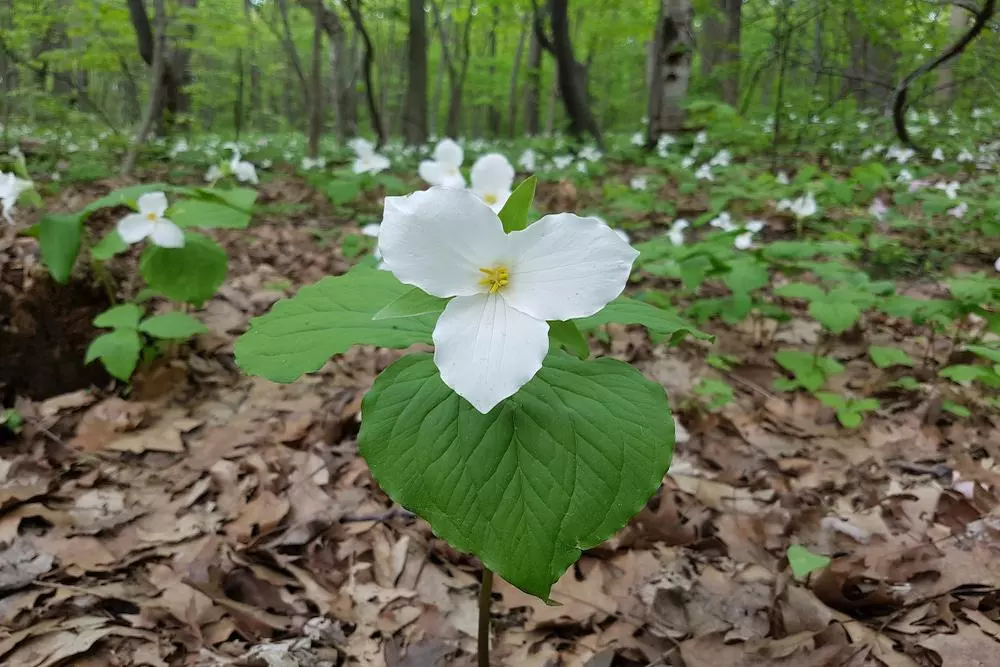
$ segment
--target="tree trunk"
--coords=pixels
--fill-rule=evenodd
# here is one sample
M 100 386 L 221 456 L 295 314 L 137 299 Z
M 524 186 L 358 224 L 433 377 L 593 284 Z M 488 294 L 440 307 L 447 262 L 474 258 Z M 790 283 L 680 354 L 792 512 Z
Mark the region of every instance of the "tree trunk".
M 409 21 L 407 45 L 408 78 L 403 121 L 403 133 L 407 145 L 419 145 L 427 140 L 427 43 L 426 24 L 423 0 L 409 0 Z
M 490 58 L 489 71 L 490 90 L 500 88 L 495 86 L 497 53 L 497 31 L 499 23 L 500 9 L 498 5 L 493 5 L 493 19 L 488 36 L 488 53 Z M 490 135 L 495 138 L 499 136 L 501 119 L 499 107 L 499 97 L 495 93 L 490 95 L 490 104 L 488 110 L 488 124 Z
M 937 102 L 947 105 L 953 104 L 957 96 L 957 89 L 955 85 L 955 74 L 960 58 L 956 57 L 938 69 L 937 86 L 935 97 Z M 967 11 L 956 5 L 951 5 L 949 21 L 949 34 L 953 42 L 957 40 L 967 28 L 969 16 Z
M 172 70 L 177 78 L 177 84 L 175 108 L 175 112 L 183 117 L 191 113 L 191 97 L 188 90 L 193 81 L 191 66 L 192 51 L 183 44 L 175 44 L 174 53 L 171 64 Z M 194 18 L 189 18 L 185 23 L 183 32 L 186 41 L 193 42 L 196 35 L 196 27 Z M 180 6 L 192 12 L 197 9 L 198 0 L 180 0 Z
M 509 86 L 508 101 L 508 136 L 515 137 L 517 121 L 517 87 L 525 43 L 529 30 L 530 23 L 524 22 L 519 37 L 514 59 Z
M 735 107 L 739 101 L 741 22 L 742 14 L 742 0 L 714 0 L 715 4 L 710 14 L 704 18 L 700 42 L 701 52 L 701 64 L 700 71 L 703 79 L 710 79 L 718 83 L 722 100 Z
M 525 133 L 530 136 L 537 135 L 539 131 L 541 82 L 542 45 L 535 30 L 530 30 L 530 43 L 528 65 L 527 80 L 524 90 L 524 97 Z M 539 19 L 533 19 L 534 24 Z
M 591 110 L 587 90 L 587 67 L 575 59 L 569 29 L 568 0 L 549 0 L 548 10 L 552 31 L 551 43 L 544 37 L 544 27 L 539 20 L 535 26 L 544 47 L 554 56 L 557 66 L 557 76 L 560 95 L 569 120 L 569 134 L 580 141 L 586 133 L 591 134 L 600 146 L 602 142 L 601 134 Z
M 145 114 L 137 134 L 134 138 L 121 169 L 121 176 L 128 176 L 133 170 L 140 150 L 156 121 L 157 115 L 162 109 L 161 98 L 165 91 L 166 47 L 167 19 L 165 9 L 165 0 L 153 0 L 156 14 L 156 24 L 155 39 L 151 27 L 149 36 L 152 48 L 151 63 L 150 94 Z
M 322 131 L 323 109 L 322 69 L 323 29 L 322 16 L 321 12 L 314 12 L 314 23 L 312 49 L 310 101 L 310 112 L 308 142 L 308 156 L 315 159 L 319 153 L 319 142 Z
M 361 0 L 346 0 L 346 6 L 357 31 L 361 38 L 364 45 L 363 69 L 367 104 L 371 123 L 377 139 L 376 144 L 380 148 L 386 141 L 385 131 L 380 112 L 375 97 L 375 93 L 373 84 L 374 46 L 366 28 L 361 13 Z
M 693 24 L 693 10 L 690 0 L 661 0 L 660 12 L 653 38 L 653 69 L 648 110 L 648 145 L 654 146 L 661 134 L 678 131 L 683 128 L 685 117 L 682 103 L 687 93 L 694 47 Z
M 156 96 L 159 106 L 153 110 L 154 124 L 160 126 L 162 132 L 166 132 L 173 124 L 176 119 L 180 97 L 178 82 L 169 62 L 165 59 L 162 64 L 161 73 L 163 90 L 161 95 Z M 143 60 L 152 68 L 153 65 L 155 46 L 153 33 L 146 10 L 144 0 L 127 0 L 131 22 L 136 34 L 138 51 Z

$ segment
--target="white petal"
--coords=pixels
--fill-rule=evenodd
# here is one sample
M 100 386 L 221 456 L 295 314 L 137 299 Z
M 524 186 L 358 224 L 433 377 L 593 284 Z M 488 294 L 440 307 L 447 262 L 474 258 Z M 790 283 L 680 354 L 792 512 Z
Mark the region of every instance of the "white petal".
M 358 157 L 363 157 L 370 155 L 374 152 L 374 145 L 368 140 L 358 137 L 348 142 L 348 146 L 353 149 Z
M 133 213 L 126 216 L 118 222 L 117 227 L 118 233 L 127 244 L 134 244 L 144 239 L 151 234 L 156 223 L 148 219 L 145 215 L 137 213 Z
M 456 142 L 449 138 L 440 141 L 435 148 L 433 155 L 435 161 L 446 167 L 451 167 L 457 169 L 463 163 L 464 157 L 463 149 Z
M 548 324 L 510 307 L 500 294 L 479 294 L 474 296 L 457 297 L 449 302 L 436 324 L 433 334 L 435 346 L 434 360 L 445 383 L 482 413 L 487 413 L 501 401 L 515 393 L 537 373 L 548 350 Z
M 371 223 L 363 226 L 360 230 L 362 235 L 372 237 L 378 237 L 380 229 L 380 223 Z
M 422 161 L 419 165 L 418 170 L 419 176 L 426 182 L 431 185 L 442 185 L 446 177 L 446 170 L 442 165 L 435 161 Z
M 638 253 L 607 225 L 594 218 L 582 218 L 573 214 L 562 213 L 544 217 L 524 230 L 511 233 L 513 263 L 510 267 L 510 283 L 503 291 L 504 298 L 514 307 L 538 319 L 551 320 L 566 320 L 593 315 L 623 291 Z
M 507 263 L 508 238 L 497 215 L 472 193 L 464 190 L 433 187 L 425 191 L 419 191 L 405 197 L 386 197 L 384 215 L 379 234 L 379 247 L 387 267 L 401 282 L 419 287 L 430 294 L 441 297 L 466 296 L 481 291 L 482 268 L 492 268 L 499 262 Z
M 151 240 L 155 245 L 166 248 L 180 248 L 185 245 L 185 241 L 183 231 L 175 224 L 171 221 L 166 219 L 161 219 L 153 223 L 153 228 L 149 236 Z
M 479 158 L 474 164 L 470 173 L 471 188 L 478 193 L 490 193 L 496 194 L 511 191 L 515 175 L 515 170 L 506 157 L 498 153 L 490 153 Z
M 155 213 L 157 217 L 162 217 L 167 209 L 168 205 L 167 198 L 163 192 L 152 192 L 140 196 L 136 203 L 141 214 Z

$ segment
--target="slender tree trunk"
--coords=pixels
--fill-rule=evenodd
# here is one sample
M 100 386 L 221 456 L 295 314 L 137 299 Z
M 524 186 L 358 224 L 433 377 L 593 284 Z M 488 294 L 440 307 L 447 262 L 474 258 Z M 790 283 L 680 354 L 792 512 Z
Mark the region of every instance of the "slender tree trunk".
M 166 48 L 167 20 L 165 9 L 165 0 L 154 0 L 156 28 L 155 37 L 149 36 L 153 46 L 149 99 L 145 113 L 137 134 L 134 138 L 121 169 L 121 176 L 130 176 L 135 164 L 140 150 L 155 123 L 158 111 L 161 107 L 161 98 L 164 93 L 164 72 L 166 64 Z
M 544 132 L 546 136 L 550 136 L 554 133 L 556 109 L 559 98 L 558 73 L 554 71 L 553 76 L 550 84 L 547 105 L 546 118 Z
M 541 82 L 542 46 L 535 30 L 529 28 L 530 40 L 527 80 L 524 90 L 524 97 L 525 133 L 530 136 L 539 133 Z M 537 23 L 537 19 L 533 19 L 533 23 Z
M 175 44 L 171 67 L 177 79 L 176 98 L 174 105 L 176 113 L 182 116 L 187 116 L 191 111 L 191 97 L 188 90 L 194 80 L 191 68 L 191 62 L 192 52 L 185 44 Z M 188 18 L 185 22 L 183 32 L 186 41 L 193 41 L 196 36 L 196 26 L 193 18 Z M 198 0 L 180 0 L 180 6 L 189 12 L 194 12 L 197 8 Z
M 687 93 L 694 47 L 693 26 L 693 10 L 690 0 L 661 0 L 660 12 L 653 40 L 653 72 L 648 111 L 648 146 L 654 146 L 661 134 L 678 131 L 683 128 L 685 115 L 682 103 Z
M 427 46 L 426 23 L 423 0 L 408 0 L 409 21 L 407 46 L 408 76 L 406 98 L 404 106 L 403 125 L 404 139 L 408 145 L 419 145 L 427 140 Z
M 364 45 L 363 67 L 366 97 L 371 123 L 377 138 L 377 146 L 381 147 L 386 141 L 385 130 L 379 108 L 376 101 L 373 83 L 373 70 L 375 54 L 373 44 L 364 23 L 361 13 L 361 0 L 347 0 L 346 4 L 348 11 Z
M 490 60 L 489 69 L 489 80 L 491 90 L 499 87 L 494 85 L 496 78 L 497 46 L 497 32 L 500 15 L 500 9 L 498 5 L 493 5 L 493 18 L 487 40 Z M 488 123 L 490 135 L 494 137 L 499 136 L 501 119 L 499 107 L 499 97 L 495 94 L 491 94 L 488 112 Z
M 527 36 L 530 31 L 528 22 L 523 22 L 519 37 L 512 68 L 509 86 L 508 101 L 508 136 L 515 137 L 517 121 L 517 88 L 524 48 Z
M 955 86 L 955 72 L 961 57 L 956 57 L 937 69 L 937 87 L 935 98 L 941 104 L 950 105 L 956 100 L 958 90 Z M 967 11 L 957 5 L 952 5 L 950 10 L 949 25 L 949 35 L 952 42 L 957 41 L 968 26 L 969 15 Z
M 323 33 L 322 16 L 320 12 L 315 12 L 314 19 L 311 71 L 310 112 L 308 143 L 308 156 L 315 159 L 319 153 L 319 142 L 322 131 L 324 99 L 322 85 L 322 67 Z
M 163 92 L 158 97 L 159 107 L 154 110 L 154 125 L 159 124 L 162 132 L 166 132 L 175 121 L 180 97 L 178 82 L 169 62 L 165 60 L 161 69 Z M 155 50 L 153 30 L 150 24 L 144 0 L 127 0 L 130 18 L 136 34 L 138 51 L 143 60 L 152 68 Z

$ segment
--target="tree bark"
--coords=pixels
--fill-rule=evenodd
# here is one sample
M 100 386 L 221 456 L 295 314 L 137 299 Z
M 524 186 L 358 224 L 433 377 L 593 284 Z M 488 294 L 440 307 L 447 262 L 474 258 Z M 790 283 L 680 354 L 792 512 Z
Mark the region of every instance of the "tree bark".
M 653 38 L 653 69 L 648 110 L 648 144 L 651 148 L 662 134 L 682 130 L 685 118 L 684 110 L 681 105 L 686 95 L 690 78 L 694 46 L 693 25 L 694 12 L 690 0 L 661 0 L 660 12 Z
M 428 124 L 427 111 L 427 43 L 426 24 L 423 0 L 408 0 L 409 21 L 407 45 L 408 75 L 403 121 L 403 133 L 407 145 L 419 145 L 427 140 L 427 128 Z
M 529 32 L 529 23 L 524 22 L 520 33 L 513 63 L 509 87 L 508 100 L 508 124 L 507 135 L 512 137 L 515 136 L 517 123 L 517 86 L 519 78 L 524 48 L 527 36 Z
M 701 54 L 700 72 L 703 79 L 713 78 L 718 84 L 723 101 L 733 106 L 739 103 L 740 62 L 740 46 L 742 18 L 742 0 L 714 0 L 714 6 L 711 13 L 703 19 L 702 35 L 700 40 Z
M 557 76 L 560 95 L 569 120 L 569 134 L 580 141 L 587 132 L 597 141 L 598 145 L 603 145 L 601 134 L 591 110 L 587 90 L 587 66 L 577 61 L 574 55 L 569 29 L 568 6 L 569 0 L 548 0 L 548 16 L 552 31 L 551 41 L 546 37 L 544 24 L 540 13 L 536 12 L 535 31 L 541 44 L 555 59 L 557 67 Z
M 289 64 L 300 84 L 304 108 L 310 108 L 310 87 L 296 47 L 293 40 L 288 14 L 288 7 L 287 0 L 277 0 L 276 5 L 280 15 L 283 31 L 281 35 L 281 40 L 289 60 Z
M 163 92 L 157 97 L 159 106 L 153 110 L 155 125 L 159 125 L 163 132 L 168 131 L 174 123 L 179 109 L 180 99 L 180 92 L 177 79 L 169 61 L 165 59 L 162 65 L 161 72 Z M 153 66 L 155 47 L 154 33 L 149 20 L 144 0 L 127 0 L 131 23 L 136 34 L 138 51 L 143 60 L 151 67 Z
M 149 36 L 152 43 L 151 64 L 150 93 L 146 110 L 137 134 L 134 138 L 121 169 L 121 176 L 129 176 L 134 168 L 140 150 L 156 121 L 157 115 L 162 108 L 161 99 L 165 92 L 166 47 L 167 19 L 165 9 L 165 0 L 153 0 L 156 14 L 156 30 L 154 39 L 151 30 Z
M 322 131 L 323 109 L 322 68 L 323 31 L 322 16 L 320 12 L 314 12 L 314 23 L 312 49 L 310 101 L 310 112 L 308 142 L 308 154 L 310 158 L 316 158 L 319 153 L 319 142 Z
M 538 135 L 540 124 L 541 67 L 542 63 L 542 45 L 535 30 L 528 29 L 530 41 L 528 64 L 527 79 L 524 91 L 524 111 L 525 133 L 530 136 Z M 539 19 L 532 16 L 532 25 Z
M 936 99 L 941 104 L 950 105 L 957 98 L 957 90 L 955 86 L 955 73 L 960 57 L 956 57 L 938 69 Z M 966 29 L 968 24 L 968 12 L 957 5 L 951 5 L 949 21 L 949 32 L 953 40 L 957 40 Z
M 364 45 L 363 68 L 367 103 L 372 127 L 377 139 L 376 146 L 381 147 L 386 141 L 385 131 L 380 112 L 376 102 L 373 81 L 374 47 L 366 28 L 361 13 L 361 0 L 345 0 L 348 11 Z

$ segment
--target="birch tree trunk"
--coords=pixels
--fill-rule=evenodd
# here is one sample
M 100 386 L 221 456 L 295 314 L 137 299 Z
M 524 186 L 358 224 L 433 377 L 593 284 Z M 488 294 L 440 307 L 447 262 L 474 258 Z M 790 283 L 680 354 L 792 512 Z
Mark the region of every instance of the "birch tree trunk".
M 137 134 L 134 138 L 121 169 L 121 175 L 125 177 L 129 176 L 134 168 L 138 154 L 156 122 L 158 113 L 162 106 L 161 100 L 165 91 L 164 73 L 166 65 L 166 44 L 167 22 L 164 0 L 154 0 L 155 15 L 155 27 L 152 31 L 152 61 L 149 98 L 145 112 Z
M 678 131 L 683 128 L 685 115 L 682 103 L 687 93 L 694 49 L 693 21 L 694 13 L 690 0 L 661 0 L 660 12 L 653 38 L 653 64 L 648 111 L 648 144 L 654 146 L 661 134 Z

